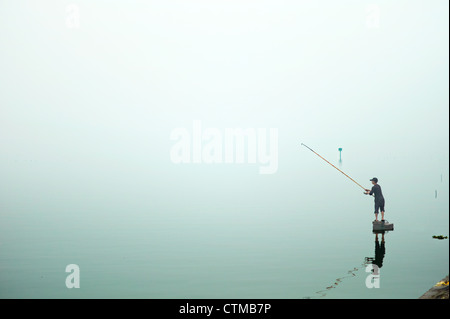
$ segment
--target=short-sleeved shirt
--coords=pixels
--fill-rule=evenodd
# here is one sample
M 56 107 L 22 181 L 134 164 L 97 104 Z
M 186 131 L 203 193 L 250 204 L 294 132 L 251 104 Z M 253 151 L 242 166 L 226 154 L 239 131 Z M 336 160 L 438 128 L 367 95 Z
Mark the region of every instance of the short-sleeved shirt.
M 375 201 L 379 201 L 384 200 L 384 199 L 380 185 L 376 184 L 372 187 L 372 188 L 369 194 L 370 195 L 374 194 L 375 198 Z

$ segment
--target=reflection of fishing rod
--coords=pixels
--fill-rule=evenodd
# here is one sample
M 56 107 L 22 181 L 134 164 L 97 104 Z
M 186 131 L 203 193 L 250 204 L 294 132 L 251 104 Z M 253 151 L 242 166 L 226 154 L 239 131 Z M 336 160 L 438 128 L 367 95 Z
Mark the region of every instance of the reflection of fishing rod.
M 336 169 L 344 175 L 351 180 L 360 187 L 366 191 L 366 189 L 354 180 L 349 176 L 342 171 L 334 165 L 332 164 L 327 160 L 313 150 L 305 144 L 302 143 L 300 144 L 304 146 L 321 158 Z
M 366 264 L 362 264 L 361 266 L 355 267 L 347 272 L 348 275 L 338 278 L 335 281 L 331 286 L 329 286 L 322 290 L 316 292 L 316 294 L 320 294 L 319 298 L 325 297 L 328 292 L 332 289 L 337 287 L 343 280 L 343 279 L 348 278 L 355 277 L 357 272 L 363 267 L 367 265 Z

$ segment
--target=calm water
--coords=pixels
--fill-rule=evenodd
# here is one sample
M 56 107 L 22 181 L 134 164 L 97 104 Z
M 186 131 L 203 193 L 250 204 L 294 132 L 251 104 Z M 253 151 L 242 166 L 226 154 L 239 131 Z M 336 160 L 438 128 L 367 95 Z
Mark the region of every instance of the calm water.
M 215 168 L 198 166 L 194 170 L 209 170 L 198 179 L 190 166 L 174 166 L 169 178 L 173 178 L 173 186 L 158 185 L 171 195 L 163 196 L 163 190 L 153 189 L 154 183 L 149 176 L 148 184 L 133 185 L 132 181 L 112 175 L 114 185 L 106 184 L 90 174 L 84 178 L 87 184 L 52 190 L 47 196 L 56 200 L 47 202 L 31 191 L 23 195 L 36 209 L 9 211 L 1 214 L 0 297 L 5 298 L 73 298 L 284 298 L 416 298 L 448 273 L 448 240 L 439 241 L 431 237 L 437 234 L 448 235 L 448 174 L 440 183 L 440 174 L 428 183 L 405 184 L 403 180 L 385 185 L 386 218 L 395 224 L 395 230 L 385 235 L 385 255 L 380 273 L 381 287 L 377 289 L 366 289 L 364 257 L 374 257 L 375 237 L 371 229 L 373 200 L 363 195 L 353 183 L 308 151 L 297 149 L 297 158 L 305 163 L 292 172 L 280 168 L 280 172 L 270 177 L 256 174 L 247 166 L 245 170 L 237 166 Z M 81 289 L 65 288 L 65 266 L 73 263 L 80 266 Z M 55 182 L 59 175 L 36 181 L 37 195 L 44 191 L 37 184 Z M 28 167 L 30 175 L 35 168 Z
M 298 1 L 136 1 L 75 1 L 75 8 L 62 1 L 0 1 L 0 298 L 417 298 L 449 272 L 448 240 L 431 239 L 433 235 L 449 235 L 449 194 L 448 1 L 409 1 L 381 2 L 378 9 L 354 1 Z M 259 174 L 259 163 L 227 164 L 176 164 L 171 160 L 172 132 L 179 127 L 194 135 L 193 121 L 222 134 L 228 128 L 278 128 L 277 167 L 275 174 Z M 372 177 L 378 177 L 386 199 L 386 219 L 395 224 L 395 231 L 385 234 L 385 250 L 379 288 L 366 289 L 365 258 L 375 255 L 375 236 L 372 232 L 373 199 L 362 194 L 362 189 L 304 147 L 302 141 L 368 188 Z M 80 289 L 67 289 L 65 267 L 71 263 L 80 266 Z M 343 147 L 341 165 L 338 150 Z

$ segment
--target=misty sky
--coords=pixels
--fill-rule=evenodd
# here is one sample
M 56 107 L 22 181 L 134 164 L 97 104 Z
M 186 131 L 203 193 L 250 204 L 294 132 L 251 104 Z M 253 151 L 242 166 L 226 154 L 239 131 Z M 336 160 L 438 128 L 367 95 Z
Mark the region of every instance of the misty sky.
M 48 1 L 0 1 L 0 209 L 9 212 L 39 207 L 44 210 L 64 204 L 82 207 L 88 201 L 103 203 L 122 198 L 125 206 L 135 196 L 151 193 L 160 200 L 199 182 L 198 187 L 242 187 L 240 178 L 245 178 L 247 188 L 261 186 L 257 166 L 193 165 L 175 164 L 170 161 L 171 131 L 179 126 L 191 131 L 193 120 L 201 120 L 203 126 L 223 130 L 230 127 L 253 128 L 277 128 L 279 132 L 279 171 L 264 182 L 279 181 L 278 185 L 313 174 L 335 175 L 299 146 L 302 141 L 333 160 L 338 157 L 337 147 L 343 147 L 343 158 L 349 170 L 365 181 L 377 174 L 389 175 L 398 185 L 409 183 L 430 173 L 435 177 L 448 172 L 448 53 L 448 1 L 251 1 L 196 0 L 190 1 Z M 221 176 L 225 185 L 216 179 Z

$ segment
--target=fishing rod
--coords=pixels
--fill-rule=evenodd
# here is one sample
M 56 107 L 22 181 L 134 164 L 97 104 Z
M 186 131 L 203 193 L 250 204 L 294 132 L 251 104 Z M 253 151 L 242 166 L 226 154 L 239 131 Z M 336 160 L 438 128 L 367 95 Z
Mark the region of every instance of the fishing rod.
M 353 179 L 338 168 L 327 160 L 320 155 L 316 152 L 306 145 L 302 143 L 300 144 L 304 146 L 321 158 L 336 169 L 352 181 L 360 187 L 366 191 L 366 188 L 365 188 L 361 185 L 358 183 Z

